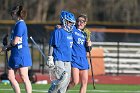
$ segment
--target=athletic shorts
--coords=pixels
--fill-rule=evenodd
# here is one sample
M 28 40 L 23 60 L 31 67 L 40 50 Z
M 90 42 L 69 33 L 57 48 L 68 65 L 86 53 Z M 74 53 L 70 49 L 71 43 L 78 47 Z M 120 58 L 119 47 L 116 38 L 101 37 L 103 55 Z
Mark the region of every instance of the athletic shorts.
M 89 66 L 87 58 L 85 57 L 72 56 L 72 60 L 71 64 L 72 68 L 77 68 L 81 70 L 88 70 L 89 68 Z
M 21 57 L 14 57 L 10 56 L 10 58 L 8 64 L 9 67 L 15 69 L 23 67 L 27 67 L 32 66 L 32 62 L 30 57 L 25 57 L 27 58 Z
M 11 68 L 15 69 L 23 67 L 27 67 L 32 66 L 32 61 L 30 52 L 29 47 L 23 47 L 22 49 L 18 49 L 15 47 L 13 47 L 11 51 L 11 55 L 9 59 L 8 66 Z

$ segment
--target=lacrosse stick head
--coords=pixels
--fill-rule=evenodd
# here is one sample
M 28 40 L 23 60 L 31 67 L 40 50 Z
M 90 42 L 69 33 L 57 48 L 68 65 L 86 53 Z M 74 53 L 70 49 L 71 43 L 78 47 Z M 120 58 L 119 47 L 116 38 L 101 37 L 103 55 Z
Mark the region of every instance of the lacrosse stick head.
M 2 49 L 0 52 L 1 57 L 2 56 L 4 56 L 4 51 Z
M 3 46 L 6 46 L 8 43 L 8 34 L 4 35 L 4 37 L 2 39 Z
M 87 41 L 90 41 L 91 32 L 86 28 L 83 29 L 85 30 L 83 30 L 86 36 Z
M 4 56 L 5 52 L 9 51 L 7 47 L 5 46 L 1 48 L 0 53 L 1 56 Z

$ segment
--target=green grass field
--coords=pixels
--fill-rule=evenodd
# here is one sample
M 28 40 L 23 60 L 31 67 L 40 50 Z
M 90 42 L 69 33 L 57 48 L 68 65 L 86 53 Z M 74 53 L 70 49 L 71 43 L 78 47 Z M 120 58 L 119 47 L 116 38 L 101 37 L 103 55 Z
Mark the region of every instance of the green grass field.
M 90 84 L 89 84 L 87 89 L 87 93 L 140 93 L 140 85 L 116 85 L 100 84 L 96 84 L 96 89 L 94 90 L 92 85 Z M 33 93 L 47 93 L 47 91 L 50 85 L 48 83 L 47 85 L 43 84 L 32 84 L 33 89 Z M 8 84 L 9 85 L 5 85 L 1 83 L 0 86 L 0 93 L 14 93 L 10 85 Z M 79 85 L 74 88 L 69 90 L 67 93 L 79 93 L 79 88 L 80 86 Z M 25 92 L 23 85 L 24 84 L 20 84 L 21 89 L 22 93 L 26 93 Z

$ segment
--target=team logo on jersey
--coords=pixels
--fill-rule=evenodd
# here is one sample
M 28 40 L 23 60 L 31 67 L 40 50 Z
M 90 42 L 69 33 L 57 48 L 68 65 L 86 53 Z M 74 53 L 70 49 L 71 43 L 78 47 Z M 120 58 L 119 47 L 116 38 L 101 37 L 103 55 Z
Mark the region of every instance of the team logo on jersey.
M 77 32 L 75 32 L 75 35 L 79 36 L 83 38 L 84 38 L 86 37 L 82 34 Z
M 67 39 L 72 39 L 72 36 L 67 36 Z

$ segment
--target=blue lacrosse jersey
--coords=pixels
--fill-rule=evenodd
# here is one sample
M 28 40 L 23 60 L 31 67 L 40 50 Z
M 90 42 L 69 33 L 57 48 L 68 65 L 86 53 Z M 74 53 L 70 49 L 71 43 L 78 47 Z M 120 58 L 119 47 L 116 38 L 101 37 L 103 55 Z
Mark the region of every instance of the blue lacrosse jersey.
M 19 20 L 19 22 L 18 20 L 12 30 L 11 35 L 11 41 L 14 40 L 14 39 L 16 36 L 21 38 L 20 39 L 17 45 L 13 46 L 11 49 L 11 53 L 8 64 L 9 66 L 9 67 L 13 68 L 17 68 L 24 67 L 32 66 L 32 62 L 31 57 L 30 50 L 28 46 L 28 36 L 27 27 L 24 21 L 23 20 Z
M 72 53 L 72 59 L 71 66 L 75 68 L 77 68 L 81 70 L 89 69 L 89 66 L 86 54 L 86 37 L 82 31 L 78 29 L 76 29 L 76 26 L 73 30 L 73 35 L 72 33 L 73 38 L 73 42 Z
M 54 61 L 61 61 L 68 62 L 72 60 L 72 46 L 73 42 L 72 33 L 66 31 L 62 28 L 58 29 L 56 29 L 52 32 L 50 40 L 50 45 L 53 46 L 53 53 Z
M 86 37 L 81 30 L 79 30 L 75 28 L 74 27 L 73 33 L 72 37 L 73 35 L 73 46 L 72 50 L 73 48 L 72 55 L 81 57 L 85 57 L 86 55 L 86 50 L 85 46 L 86 42 Z

